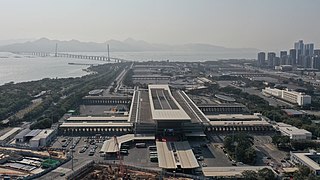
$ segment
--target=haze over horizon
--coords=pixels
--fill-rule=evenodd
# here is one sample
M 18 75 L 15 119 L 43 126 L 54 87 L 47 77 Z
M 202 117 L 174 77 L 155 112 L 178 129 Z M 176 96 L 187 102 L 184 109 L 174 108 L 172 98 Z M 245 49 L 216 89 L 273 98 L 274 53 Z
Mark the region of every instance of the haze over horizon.
M 94 1 L 76 0 L 65 1 L 59 0 L 54 1 L 46 0 L 39 1 L 33 0 L 26 1 L 16 0 L 2 2 L 0 8 L 1 31 L 0 40 L 17 39 L 36 39 L 44 37 L 51 39 L 64 40 L 74 39 L 89 42 L 104 42 L 111 39 L 120 40 L 132 38 L 153 43 L 173 44 L 204 43 L 233 48 L 255 48 L 268 51 L 277 51 L 292 48 L 294 42 L 302 38 L 306 42 L 315 43 L 316 48 L 319 48 L 320 40 L 319 34 L 320 30 L 320 25 L 316 23 L 318 19 L 318 9 L 320 1 L 304 0 L 284 0 L 280 1 L 274 0 L 265 1 L 259 0 L 231 0 L 227 1 L 209 0 L 198 1 L 186 0 L 170 0 L 154 1 L 142 0 L 136 1 L 126 0 L 118 1 L 114 0 L 106 1 L 98 0 Z

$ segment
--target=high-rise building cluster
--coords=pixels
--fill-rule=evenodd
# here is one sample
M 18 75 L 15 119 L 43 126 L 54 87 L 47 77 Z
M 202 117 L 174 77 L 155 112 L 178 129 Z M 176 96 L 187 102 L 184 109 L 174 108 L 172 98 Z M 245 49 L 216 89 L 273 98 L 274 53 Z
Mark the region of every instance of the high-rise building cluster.
M 303 40 L 299 40 L 299 41 L 294 43 L 294 48 L 293 48 L 288 51 L 280 51 L 279 57 L 278 55 L 277 57 L 275 52 L 268 52 L 267 54 L 264 52 L 259 52 L 258 55 L 257 63 L 259 67 L 272 68 L 274 68 L 278 66 L 283 66 L 288 65 L 293 67 L 302 68 L 310 68 L 319 69 L 320 71 L 320 49 L 314 49 L 314 43 L 304 44 Z

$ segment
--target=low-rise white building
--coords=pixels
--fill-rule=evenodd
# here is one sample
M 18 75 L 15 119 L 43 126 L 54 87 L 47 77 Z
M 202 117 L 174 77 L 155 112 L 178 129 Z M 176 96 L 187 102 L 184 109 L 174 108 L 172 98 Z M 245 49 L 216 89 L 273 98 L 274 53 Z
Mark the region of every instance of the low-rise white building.
M 261 91 L 264 93 L 278 98 L 280 98 L 284 100 L 294 104 L 299 104 L 297 105 L 302 106 L 306 105 L 311 104 L 311 96 L 307 95 L 306 94 L 294 91 L 291 91 L 287 89 L 286 90 L 282 90 L 274 88 L 267 87 Z
M 47 145 L 52 141 L 55 136 L 57 132 L 57 130 L 51 129 L 43 129 L 41 132 L 31 139 L 30 139 L 29 143 L 31 148 L 36 148 L 43 147 Z
M 266 87 L 266 88 L 262 90 L 262 92 L 273 96 L 281 98 L 282 96 L 282 90 L 281 90 L 274 88 Z
M 315 151 L 314 150 L 310 150 L 310 152 L 290 152 L 290 157 L 291 161 L 297 164 L 303 165 L 308 167 L 315 175 L 320 175 L 320 167 L 318 161 L 319 163 L 320 158 L 320 154 L 319 154 Z
M 282 135 L 287 136 L 289 136 L 291 140 L 304 140 L 311 139 L 312 135 L 312 133 L 306 130 L 297 128 L 297 127 L 292 126 L 288 124 L 282 123 L 277 123 L 276 125 L 276 129 L 280 131 Z

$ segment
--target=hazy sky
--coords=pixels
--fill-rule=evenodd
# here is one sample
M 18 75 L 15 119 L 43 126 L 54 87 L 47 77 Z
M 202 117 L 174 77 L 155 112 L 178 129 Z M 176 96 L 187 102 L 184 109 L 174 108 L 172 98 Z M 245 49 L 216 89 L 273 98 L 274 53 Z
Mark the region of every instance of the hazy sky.
M 229 47 L 254 47 L 265 50 L 278 50 L 291 48 L 294 41 L 302 38 L 307 42 L 314 42 L 316 47 L 320 47 L 320 15 L 319 10 L 320 0 L 0 0 L 0 40 L 8 39 L 31 38 L 47 37 L 51 39 L 69 40 L 74 39 L 85 41 L 103 42 L 109 39 L 123 40 L 129 37 L 155 43 L 179 44 L 186 43 L 209 43 Z

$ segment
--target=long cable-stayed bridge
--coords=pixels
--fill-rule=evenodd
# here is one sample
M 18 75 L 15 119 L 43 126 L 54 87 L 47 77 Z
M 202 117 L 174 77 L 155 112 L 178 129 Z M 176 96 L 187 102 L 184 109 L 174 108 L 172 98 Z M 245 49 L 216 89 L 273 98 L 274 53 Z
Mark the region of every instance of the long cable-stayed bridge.
M 43 57 L 50 57 L 48 56 L 57 57 L 71 58 L 78 59 L 83 59 L 100 61 L 104 61 L 113 62 L 111 61 L 118 63 L 131 61 L 129 60 L 105 56 L 89 55 L 78 54 L 64 53 L 58 53 L 40 52 L 14 52 L 12 53 L 18 54 L 29 55 Z

